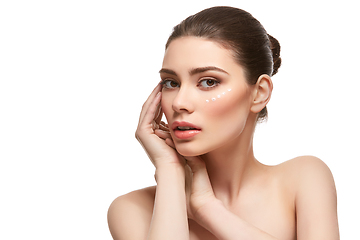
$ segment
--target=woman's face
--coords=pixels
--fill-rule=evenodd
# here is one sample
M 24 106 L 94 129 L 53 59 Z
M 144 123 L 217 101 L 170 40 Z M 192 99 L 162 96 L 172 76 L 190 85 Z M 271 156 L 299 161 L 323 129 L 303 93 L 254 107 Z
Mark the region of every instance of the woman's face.
M 172 41 L 166 50 L 162 67 L 160 73 L 163 84 L 161 106 L 169 124 L 170 132 L 178 152 L 184 156 L 193 156 L 202 155 L 239 139 L 249 116 L 252 100 L 252 87 L 246 82 L 244 70 L 233 58 L 230 51 L 209 40 L 193 37 L 184 37 Z

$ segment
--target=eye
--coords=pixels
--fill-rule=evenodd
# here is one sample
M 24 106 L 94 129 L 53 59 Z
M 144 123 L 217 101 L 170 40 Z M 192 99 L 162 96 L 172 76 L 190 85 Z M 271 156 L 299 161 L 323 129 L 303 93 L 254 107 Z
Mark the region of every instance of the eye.
M 203 79 L 205 80 L 201 80 L 199 84 L 200 87 L 209 89 L 210 88 L 216 87 L 219 83 L 220 82 L 214 79 Z
M 162 84 L 164 88 L 171 89 L 179 87 L 179 84 L 175 81 L 167 79 L 163 80 L 161 84 Z

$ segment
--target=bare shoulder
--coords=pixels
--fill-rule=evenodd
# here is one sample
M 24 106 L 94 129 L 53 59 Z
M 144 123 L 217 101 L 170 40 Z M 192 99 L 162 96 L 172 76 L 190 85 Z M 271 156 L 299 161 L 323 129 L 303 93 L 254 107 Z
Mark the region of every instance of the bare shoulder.
M 145 239 L 150 225 L 152 214 L 154 202 L 156 187 L 154 186 L 134 191 L 127 194 L 121 196 L 115 199 L 110 206 L 108 212 L 108 222 L 110 231 L 112 235 L 115 240 L 126 239 Z
M 277 166 L 278 170 L 282 172 L 287 175 L 287 177 L 293 178 L 297 183 L 313 178 L 317 176 L 320 178 L 325 178 L 328 180 L 333 180 L 332 174 L 328 166 L 320 159 L 316 157 L 312 156 L 301 156 L 296 158 L 295 158 L 282 163 Z
M 320 186 L 325 187 L 325 185 L 327 190 L 331 189 L 331 191 L 335 191 L 335 185 L 334 181 L 333 176 L 328 166 L 320 159 L 316 157 L 312 156 L 302 156 L 292 159 L 275 166 L 275 171 L 282 179 L 294 193 L 298 197 L 302 194 L 306 192 L 310 192 Z
M 315 197 L 319 197 L 320 194 L 324 194 L 330 197 L 336 196 L 335 185 L 334 179 L 332 174 L 329 168 L 323 161 L 316 157 L 312 156 L 301 156 L 283 163 L 281 164 L 285 171 L 294 179 L 295 187 L 297 191 L 297 198 L 302 199 L 303 195 L 307 195 L 311 194 Z
M 283 166 L 290 167 L 290 166 L 294 167 L 310 165 L 319 165 L 326 166 L 326 164 L 320 159 L 314 156 L 308 155 L 306 156 L 300 156 L 284 162 L 278 165 L 279 166 Z
M 280 173 L 284 175 L 288 184 L 289 184 L 294 192 L 294 200 L 296 212 L 297 223 L 298 239 L 338 239 L 339 234 L 338 230 L 337 207 L 337 200 L 335 183 L 331 172 L 328 166 L 320 159 L 312 156 L 302 156 L 288 161 L 276 166 Z

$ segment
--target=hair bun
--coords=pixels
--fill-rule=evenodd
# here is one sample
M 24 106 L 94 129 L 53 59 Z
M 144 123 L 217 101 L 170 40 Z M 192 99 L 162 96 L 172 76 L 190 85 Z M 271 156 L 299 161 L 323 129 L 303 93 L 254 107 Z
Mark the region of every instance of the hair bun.
M 270 48 L 272 52 L 273 60 L 273 69 L 272 76 L 276 74 L 281 65 L 282 60 L 281 62 L 280 52 L 281 48 L 279 43 L 278 40 L 273 37 L 269 34 L 268 35 L 270 42 Z

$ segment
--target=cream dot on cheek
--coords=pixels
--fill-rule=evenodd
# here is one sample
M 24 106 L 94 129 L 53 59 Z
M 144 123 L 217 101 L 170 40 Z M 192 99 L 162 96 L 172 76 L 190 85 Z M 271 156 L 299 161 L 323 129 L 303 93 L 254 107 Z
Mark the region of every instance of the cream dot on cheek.
M 216 100 L 221 98 L 221 96 L 226 94 L 226 92 L 222 92 L 222 94 L 218 94 L 214 97 L 211 98 L 211 101 L 213 101 L 213 102 L 216 101 Z M 210 102 L 210 100 L 208 99 L 204 100 L 208 103 Z M 230 89 L 226 90 L 229 92 L 232 90 Z

